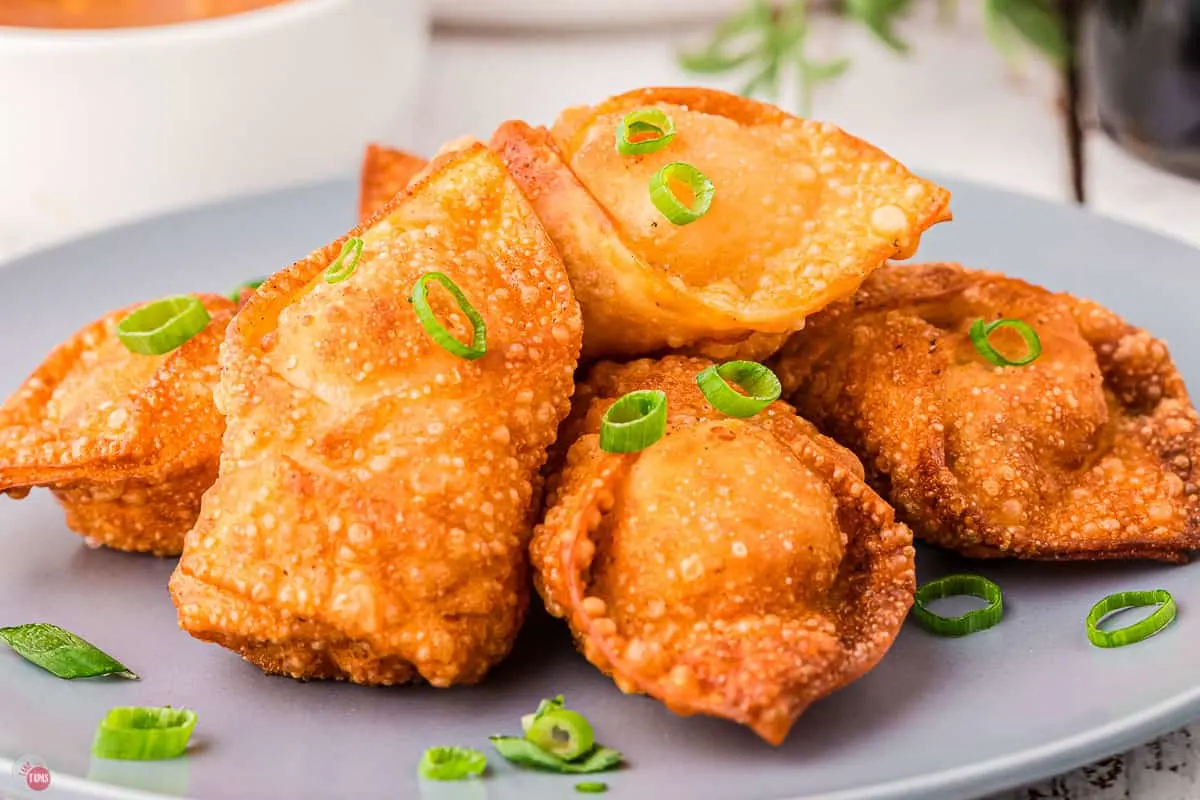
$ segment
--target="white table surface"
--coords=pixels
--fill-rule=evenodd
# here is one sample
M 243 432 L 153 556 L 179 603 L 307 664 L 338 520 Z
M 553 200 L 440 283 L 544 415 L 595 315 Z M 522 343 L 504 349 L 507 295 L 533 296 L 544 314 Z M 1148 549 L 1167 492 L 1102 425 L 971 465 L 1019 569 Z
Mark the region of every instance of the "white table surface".
M 913 55 L 901 59 L 884 49 L 860 28 L 834 19 L 816 20 L 817 52 L 852 56 L 854 64 L 847 76 L 817 91 L 813 117 L 831 121 L 885 149 L 914 169 L 967 178 L 1046 198 L 1069 200 L 1068 163 L 1057 105 L 1057 80 L 1045 66 L 1031 61 L 1022 76 L 1014 76 L 988 46 L 976 19 L 964 18 L 952 31 L 939 27 L 929 18 L 916 18 L 902 32 L 914 45 Z M 640 86 L 699 83 L 674 65 L 674 46 L 702 32 L 676 29 L 633 32 L 510 34 L 438 30 L 427 67 L 424 96 L 408 124 L 398 125 L 391 143 L 428 154 L 448 139 L 464 133 L 486 138 L 500 120 L 514 118 L 549 123 L 560 109 Z M 1200 796 L 1200 747 L 1188 729 L 1131 752 L 1026 789 L 1002 795 L 1003 800 L 1059 798 L 1074 800 L 1183 800 Z M 1088 136 L 1089 204 L 1098 212 L 1164 232 L 1200 246 L 1200 185 L 1164 174 L 1134 160 L 1097 134 Z M 0 242 L 0 259 L 51 242 L 43 236 Z M 719 88 L 737 88 L 737 79 L 708 81 Z M 56 234 L 65 238 L 77 232 L 61 228 Z

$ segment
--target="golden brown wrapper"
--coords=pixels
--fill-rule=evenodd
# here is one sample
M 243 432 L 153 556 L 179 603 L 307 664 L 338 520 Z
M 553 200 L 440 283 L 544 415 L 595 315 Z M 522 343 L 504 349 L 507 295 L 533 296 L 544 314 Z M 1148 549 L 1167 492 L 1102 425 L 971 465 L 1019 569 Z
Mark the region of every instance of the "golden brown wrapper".
M 856 295 L 811 318 L 806 330 L 792 338 L 774 364 L 793 403 L 822 430 L 855 451 L 866 466 L 869 479 L 922 538 L 973 557 L 1011 556 L 1034 559 L 1146 558 L 1182 562 L 1200 545 L 1200 444 L 1197 415 L 1164 343 L 1097 304 L 994 273 L 970 270 L 951 263 L 886 268 L 874 274 Z M 1041 340 L 1041 357 L 1026 367 L 995 367 L 980 355 L 967 335 L 972 322 L 1014 317 L 1034 327 Z M 1028 351 L 1017 333 L 1002 327 L 991 335 L 991 345 L 1014 360 Z
M 912 255 L 925 228 L 949 218 L 947 190 L 914 176 L 885 153 L 829 124 L 795 118 L 773 106 L 713 90 L 692 88 L 649 88 L 614 97 L 597 106 L 566 109 L 550 130 L 515 121 L 502 124 L 491 141 L 529 197 L 564 259 L 585 316 L 584 357 L 638 356 L 681 347 L 713 357 L 763 357 L 781 346 L 785 335 L 801 327 L 807 315 L 848 294 L 887 259 Z M 650 201 L 649 180 L 664 165 L 676 161 L 691 164 L 713 181 L 715 193 L 709 213 L 689 225 L 673 225 Z M 670 115 L 677 132 L 671 143 L 654 153 L 630 157 L 616 152 L 617 129 L 626 113 L 652 106 Z M 745 351 L 729 349 L 750 337 L 755 339 Z
M 538 470 L 568 408 L 581 336 L 580 316 L 563 265 L 522 194 L 494 155 L 479 144 L 437 158 L 429 171 L 366 226 L 350 232 L 365 242 L 356 270 L 345 281 L 329 284 L 322 273 L 341 251 L 342 239 L 275 275 L 254 294 L 229 329 L 217 399 L 228 420 L 219 480 L 208 494 L 170 586 L 182 626 L 193 636 L 229 647 L 268 672 L 303 678 L 341 678 L 365 684 L 393 684 L 422 678 L 437 686 L 476 682 L 510 650 L 528 603 L 527 551 Z M 487 350 L 482 359 L 464 360 L 443 349 L 422 327 L 408 299 L 418 278 L 431 270 L 448 274 L 485 319 Z M 464 316 L 447 290 L 432 282 L 427 297 L 438 318 L 462 342 L 472 338 Z
M 694 378 L 711 361 L 673 356 L 621 366 L 602 361 L 579 388 L 573 413 L 562 433 L 569 447 L 562 470 L 548 481 L 548 511 L 531 544 L 535 583 L 552 615 L 565 618 L 585 656 L 627 692 L 645 692 L 679 714 L 709 714 L 747 725 L 768 742 L 779 745 L 805 707 L 869 671 L 890 647 L 912 603 L 915 581 L 911 532 L 893 518 L 892 508 L 865 485 L 859 461 L 779 401 L 749 420 L 727 417 L 707 403 Z M 662 389 L 668 396 L 667 433 L 660 441 L 633 455 L 600 451 L 598 433 L 603 412 L 620 396 L 637 389 Z
M 216 479 L 224 421 L 213 403 L 212 390 L 218 379 L 218 350 L 236 306 L 220 295 L 199 295 L 211 317 L 208 327 L 168 354 L 155 356 L 132 353 L 116 336 L 116 325 L 143 304 L 114 311 L 85 327 L 54 349 L 0 409 L 0 493 L 22 498 L 34 487 L 49 487 L 64 508 L 68 526 L 93 544 L 163 556 L 177 555 L 182 549 L 183 539 L 198 515 L 201 496 Z
M 359 224 L 366 224 L 397 195 L 406 188 L 413 178 L 427 166 L 428 162 L 420 156 L 382 145 L 371 143 L 365 150 L 361 172 L 360 185 Z

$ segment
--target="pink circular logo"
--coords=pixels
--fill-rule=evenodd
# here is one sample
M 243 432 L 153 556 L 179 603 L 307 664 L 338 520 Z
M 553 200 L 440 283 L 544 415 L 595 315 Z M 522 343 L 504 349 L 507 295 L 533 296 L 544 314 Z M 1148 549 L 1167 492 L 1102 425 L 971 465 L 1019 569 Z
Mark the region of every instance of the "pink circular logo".
M 39 792 L 47 790 L 51 783 L 51 773 L 42 760 L 35 756 L 21 756 L 14 763 L 14 772 L 17 777 L 23 778 L 26 786 L 30 791 Z

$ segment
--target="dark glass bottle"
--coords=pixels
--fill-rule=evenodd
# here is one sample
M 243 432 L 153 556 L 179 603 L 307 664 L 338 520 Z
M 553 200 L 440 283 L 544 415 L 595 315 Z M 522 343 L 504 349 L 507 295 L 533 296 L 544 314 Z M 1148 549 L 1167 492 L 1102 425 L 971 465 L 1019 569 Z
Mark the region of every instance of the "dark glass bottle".
M 1200 178 L 1200 0 L 1092 0 L 1083 4 L 1086 16 L 1082 27 L 1083 63 L 1090 74 L 1100 122 L 1107 134 L 1133 154 L 1173 172 Z

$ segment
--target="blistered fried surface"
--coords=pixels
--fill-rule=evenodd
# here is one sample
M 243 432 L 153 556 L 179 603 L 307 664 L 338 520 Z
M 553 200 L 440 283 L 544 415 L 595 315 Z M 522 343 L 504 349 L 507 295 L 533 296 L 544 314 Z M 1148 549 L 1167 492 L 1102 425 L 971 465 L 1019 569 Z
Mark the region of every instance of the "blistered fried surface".
M 154 356 L 131 353 L 118 339 L 115 326 L 139 305 L 115 311 L 85 327 L 50 353 L 46 359 L 0 409 L 0 493 L 23 498 L 32 487 L 50 487 L 65 510 L 68 526 L 93 544 L 166 556 L 180 553 L 184 536 L 198 515 L 201 496 L 216 478 L 224 421 L 214 405 L 212 392 L 218 378 L 218 350 L 236 306 L 229 299 L 214 295 L 199 295 L 212 318 L 207 328 L 167 355 Z
M 870 479 L 921 537 L 971 556 L 1011 556 L 1040 559 L 1151 558 L 1179 562 L 1200 545 L 1200 517 L 1197 416 L 1164 344 L 1096 304 L 991 273 L 968 270 L 950 263 L 881 269 L 865 283 L 859 294 L 810 319 L 808 329 L 792 338 L 774 365 L 798 410 L 862 457 Z M 980 356 L 967 335 L 974 320 L 1003 318 L 1023 319 L 1038 332 L 1042 345 L 1041 357 L 1027 367 L 994 367 Z M 990 338 L 996 349 L 1016 359 L 1026 351 L 1020 337 L 1002 328 Z
M 369 684 L 400 683 L 420 677 L 438 686 L 474 682 L 510 650 L 528 602 L 527 553 L 537 472 L 569 406 L 582 323 L 562 264 L 521 193 L 489 150 L 480 145 L 435 160 L 431 173 L 381 212 L 368 229 L 351 232 L 366 241 L 356 271 L 342 283 L 327 284 L 321 274 L 340 251 L 341 240 L 272 277 L 250 300 L 229 331 L 217 401 L 229 417 L 219 478 L 206 500 L 171 584 L 182 627 L 198 638 L 221 643 L 268 671 L 300 678 L 343 678 Z M 418 277 L 439 270 L 453 279 L 487 322 L 487 353 L 475 362 L 457 358 L 436 344 L 421 326 L 407 298 Z M 439 319 L 460 339 L 470 339 L 463 314 L 437 283 L 428 296 Z
M 414 154 L 376 144 L 369 144 L 364 154 L 360 183 L 359 223 L 366 224 L 398 194 L 405 189 L 416 175 L 427 166 L 426 160 Z
M 627 692 L 648 693 L 677 713 L 721 716 L 749 726 L 772 745 L 782 743 L 795 719 L 812 703 L 870 670 L 890 647 L 912 602 L 915 583 L 911 533 L 893 519 L 892 509 L 864 484 L 859 461 L 779 401 L 747 421 L 726 417 L 709 405 L 695 384 L 695 375 L 712 362 L 675 356 L 620 366 L 603 361 L 580 386 L 573 413 L 562 434 L 569 447 L 562 470 L 549 480 L 548 511 L 531 545 L 535 583 L 552 615 L 566 618 L 585 656 Z M 615 399 L 634 389 L 661 389 L 669 396 L 668 430 L 663 439 L 637 454 L 617 455 L 600 451 L 597 436 L 602 415 Z
M 513 121 L 502 125 L 491 140 L 530 199 L 563 256 L 585 316 L 585 356 L 630 356 L 681 348 L 721 357 L 708 346 L 728 347 L 755 333 L 779 336 L 799 329 L 807 315 L 848 294 L 887 259 L 912 255 L 925 228 L 948 218 L 949 192 L 914 176 L 884 153 L 829 124 L 797 119 L 769 105 L 707 89 L 645 89 L 612 98 L 596 107 L 567 109 L 550 131 Z M 649 180 L 661 167 L 677 160 L 693 165 L 711 179 L 716 189 L 709 213 L 689 225 L 675 226 L 654 207 L 649 194 Z M 628 157 L 616 151 L 617 128 L 626 113 L 653 106 L 672 118 L 678 134 L 667 146 L 652 154 Z M 764 339 L 749 352 L 762 355 Z

